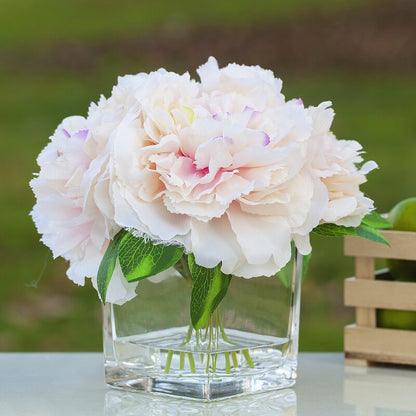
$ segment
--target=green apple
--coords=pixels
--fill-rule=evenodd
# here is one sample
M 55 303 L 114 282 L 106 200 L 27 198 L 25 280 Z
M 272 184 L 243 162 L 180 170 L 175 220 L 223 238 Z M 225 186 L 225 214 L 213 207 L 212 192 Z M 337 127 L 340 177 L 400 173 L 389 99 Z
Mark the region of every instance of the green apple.
M 412 197 L 404 200 L 395 205 L 389 214 L 388 219 L 391 222 L 393 230 L 402 231 L 411 231 L 416 232 L 416 197 Z M 393 310 L 377 310 L 377 324 L 379 327 L 411 330 L 416 330 L 416 312 Z M 416 282 L 416 261 L 391 259 L 387 259 L 386 262 L 393 280 L 403 281 Z
M 416 232 L 416 197 L 411 197 L 400 202 L 393 207 L 388 216 L 388 220 L 392 225 L 394 230 L 408 231 L 412 231 Z
M 416 330 L 416 312 L 405 311 L 401 310 L 393 310 L 377 309 L 376 313 L 377 321 L 377 326 L 379 327 L 393 329 L 412 330 Z
M 404 200 L 395 205 L 389 214 L 388 219 L 392 226 L 392 230 L 403 231 L 411 231 L 416 232 L 416 197 L 412 197 Z M 416 281 L 416 261 L 403 260 L 387 259 L 387 265 L 394 280 L 407 281 Z

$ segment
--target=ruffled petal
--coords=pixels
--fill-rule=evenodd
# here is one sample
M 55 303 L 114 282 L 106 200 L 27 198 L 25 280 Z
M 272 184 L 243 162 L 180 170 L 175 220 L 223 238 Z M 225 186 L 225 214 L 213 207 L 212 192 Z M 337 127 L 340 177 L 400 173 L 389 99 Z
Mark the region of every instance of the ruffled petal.
M 255 216 L 246 213 L 241 210 L 238 204 L 233 203 L 227 211 L 228 217 L 233 231 L 248 263 L 259 265 L 266 264 L 272 256 L 275 263 L 276 271 L 285 265 L 289 260 L 291 256 L 291 239 L 290 228 L 285 218 L 279 217 L 267 217 Z
M 114 270 L 113 274 L 107 289 L 106 298 L 106 302 L 121 305 L 130 300 L 136 296 L 136 288 L 139 282 L 127 282 L 122 273 L 119 263 L 117 262 L 116 266 Z M 97 286 L 97 280 L 95 276 L 92 280 L 93 287 L 98 291 Z
M 236 236 L 231 227 L 226 215 L 218 219 L 212 219 L 209 223 L 196 220 L 192 220 L 191 225 L 191 250 L 195 257 L 196 263 L 204 267 L 211 268 L 222 262 L 222 271 L 227 274 L 234 274 L 237 267 L 245 261 L 241 248 L 237 242 Z

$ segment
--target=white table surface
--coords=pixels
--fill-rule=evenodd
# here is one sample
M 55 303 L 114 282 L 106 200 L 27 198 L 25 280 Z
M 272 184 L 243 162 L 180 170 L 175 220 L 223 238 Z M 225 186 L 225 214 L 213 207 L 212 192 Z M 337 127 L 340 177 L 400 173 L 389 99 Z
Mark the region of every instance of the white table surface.
M 0 358 L 0 416 L 67 416 L 88 416 L 103 415 L 107 416 L 148 415 L 197 415 L 210 416 L 223 415 L 328 416 L 416 416 L 416 369 L 406 369 L 371 367 L 367 368 L 345 367 L 342 353 L 300 353 L 298 382 L 294 388 L 280 391 L 224 400 L 219 402 L 204 403 L 137 393 L 129 393 L 107 388 L 104 382 L 102 353 L 1 353 Z

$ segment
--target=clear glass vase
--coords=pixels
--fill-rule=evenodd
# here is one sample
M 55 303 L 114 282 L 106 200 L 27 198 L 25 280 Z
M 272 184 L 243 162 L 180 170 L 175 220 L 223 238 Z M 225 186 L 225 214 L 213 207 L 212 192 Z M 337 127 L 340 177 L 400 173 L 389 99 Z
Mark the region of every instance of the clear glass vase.
M 233 277 L 227 293 L 220 305 L 213 313 L 206 327 L 197 331 L 192 328 L 189 309 L 191 289 L 186 279 L 173 272 L 171 277 L 157 283 L 147 279 L 138 283 L 138 296 L 121 306 L 107 303 L 104 307 L 104 341 L 105 375 L 107 384 L 117 388 L 177 396 L 206 401 L 285 388 L 294 385 L 297 373 L 297 364 L 302 256 L 294 250 L 291 273 L 285 283 L 277 276 L 248 279 Z

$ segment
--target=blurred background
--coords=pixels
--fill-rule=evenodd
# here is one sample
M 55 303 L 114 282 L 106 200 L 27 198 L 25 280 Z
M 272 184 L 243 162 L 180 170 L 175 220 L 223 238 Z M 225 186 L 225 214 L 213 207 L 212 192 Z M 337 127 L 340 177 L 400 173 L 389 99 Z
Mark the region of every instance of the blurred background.
M 333 130 L 338 138 L 359 140 L 366 151 L 365 159 L 377 161 L 381 168 L 371 173 L 363 189 L 375 202 L 379 212 L 387 212 L 399 200 L 415 195 L 416 135 L 416 2 L 412 0 L 255 0 L 223 1 L 191 0 L 72 0 L 68 2 L 52 0 L 0 0 L 0 262 L 0 351 L 101 351 L 101 305 L 92 287 L 79 288 L 65 277 L 66 263 L 60 260 L 53 261 L 48 249 L 41 244 L 29 214 L 35 201 L 27 183 L 37 170 L 36 157 L 62 119 L 73 114 L 86 115 L 89 103 L 99 99 L 100 94 L 109 95 L 118 75 L 154 70 L 162 66 L 169 70 L 192 73 L 213 54 L 222 66 L 232 61 L 243 64 L 257 64 L 273 70 L 283 81 L 283 92 L 288 99 L 301 97 L 307 106 L 331 99 L 336 114 Z M 309 273 L 302 289 L 301 351 L 340 351 L 343 347 L 343 326 L 354 321 L 353 311 L 343 306 L 343 278 L 353 275 L 353 260 L 342 256 L 342 239 L 313 237 L 314 250 Z

